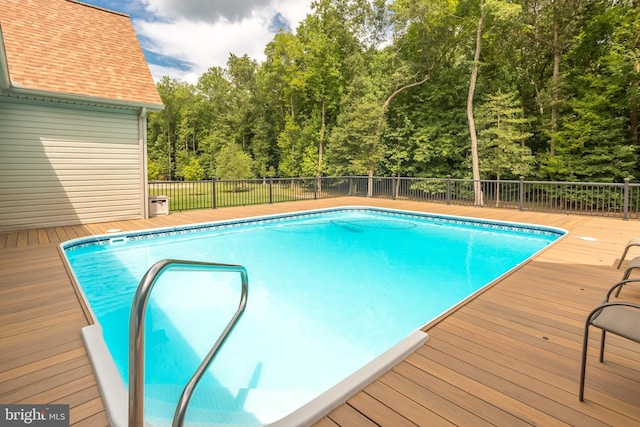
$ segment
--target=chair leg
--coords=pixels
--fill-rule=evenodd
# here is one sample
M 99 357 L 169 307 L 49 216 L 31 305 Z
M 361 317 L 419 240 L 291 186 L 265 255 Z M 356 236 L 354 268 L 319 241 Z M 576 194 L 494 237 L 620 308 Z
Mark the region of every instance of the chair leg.
M 588 322 L 585 326 L 584 338 L 582 351 L 581 372 L 580 376 L 579 401 L 584 401 L 584 388 L 585 384 L 586 364 L 587 353 L 588 345 L 589 323 Z
M 628 269 L 623 276 L 622 281 L 627 280 L 628 280 L 631 272 L 632 271 Z M 619 286 L 615 294 L 615 297 L 618 298 L 622 288 L 625 285 L 620 285 L 622 286 Z
M 599 359 L 600 363 L 603 363 L 604 361 L 604 350 L 605 344 L 606 332 L 603 328 L 602 332 L 601 341 L 600 351 L 600 355 Z
M 630 247 L 631 246 L 627 245 L 623 253 L 617 266 L 617 269 L 621 269 L 620 268 L 623 262 Z

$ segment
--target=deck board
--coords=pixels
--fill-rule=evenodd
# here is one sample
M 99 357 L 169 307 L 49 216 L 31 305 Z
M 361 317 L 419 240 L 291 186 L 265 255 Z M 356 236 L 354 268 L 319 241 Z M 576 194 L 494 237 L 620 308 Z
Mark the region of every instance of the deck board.
M 612 336 L 608 339 L 604 365 L 597 361 L 599 333 L 590 335 L 585 402 L 578 402 L 579 363 L 585 316 L 601 301 L 607 288 L 621 278 L 623 272 L 615 268 L 628 238 L 640 236 L 640 221 L 561 214 L 524 212 L 513 210 L 359 198 L 343 198 L 176 213 L 148 219 L 0 233 L 0 403 L 69 403 L 72 426 L 108 426 L 106 414 L 79 332 L 88 322 L 57 247 L 61 241 L 118 229 L 125 231 L 346 205 L 368 205 L 554 226 L 570 230 L 570 234 L 450 313 L 425 326 L 431 338 L 415 352 L 314 424 L 319 427 L 446 425 L 530 425 L 561 426 L 640 425 L 640 345 Z M 621 297 L 640 302 L 640 283 L 624 287 Z M 631 249 L 626 261 L 639 254 L 640 250 Z
M 379 381 L 372 384 L 365 389 L 366 392 L 375 396 L 382 402 L 400 412 L 419 425 L 438 425 L 446 421 L 458 425 L 487 425 L 491 424 L 483 417 L 482 405 L 474 405 L 475 402 L 467 401 L 466 407 L 461 407 L 451 400 L 441 396 L 440 391 L 431 389 L 431 385 L 437 382 L 437 378 L 427 376 L 408 363 L 402 363 L 393 370 L 382 376 Z M 493 421 L 514 426 L 518 425 L 517 419 L 504 413 L 504 417 L 496 416 Z M 426 395 L 428 398 L 428 406 L 424 405 Z

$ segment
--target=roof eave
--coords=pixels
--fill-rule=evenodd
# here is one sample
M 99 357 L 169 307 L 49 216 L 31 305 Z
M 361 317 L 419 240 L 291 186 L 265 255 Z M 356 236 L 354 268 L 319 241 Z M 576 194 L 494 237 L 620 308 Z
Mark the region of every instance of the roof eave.
M 131 109 L 136 109 L 145 108 L 150 111 L 160 111 L 164 109 L 164 105 L 139 101 L 121 100 L 66 93 L 57 92 L 35 89 L 23 88 L 13 84 L 6 92 L 9 96 L 13 95 L 17 97 L 35 99 L 44 99 L 56 102 L 85 105 L 116 108 Z
M 11 83 L 9 74 L 8 63 L 2 30 L 1 24 L 0 27 L 0 91 L 6 90 L 11 87 Z

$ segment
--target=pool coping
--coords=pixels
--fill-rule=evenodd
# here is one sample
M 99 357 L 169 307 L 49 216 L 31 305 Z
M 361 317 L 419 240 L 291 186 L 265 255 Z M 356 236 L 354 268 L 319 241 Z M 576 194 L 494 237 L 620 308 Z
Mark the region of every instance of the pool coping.
M 274 214 L 198 223 L 187 225 L 153 228 L 134 231 L 120 231 L 68 240 L 59 244 L 62 251 L 76 247 L 91 244 L 117 244 L 132 240 L 141 240 L 146 238 L 161 237 L 168 234 L 186 234 L 199 232 L 212 228 L 230 228 L 250 224 L 265 224 L 278 221 L 284 218 L 304 218 L 333 212 L 350 211 L 369 211 L 392 214 L 402 217 L 418 217 L 449 224 L 478 225 L 496 229 L 520 230 L 543 234 L 554 234 L 560 237 L 567 234 L 567 230 L 556 227 L 514 222 L 439 214 L 366 206 L 343 206 L 330 208 L 306 210 L 280 214 Z
M 317 216 L 324 213 L 344 211 L 371 211 L 389 213 L 407 217 L 420 217 L 450 223 L 473 225 L 483 224 L 489 228 L 520 229 L 548 234 L 556 234 L 558 238 L 546 246 L 435 318 L 430 320 L 388 350 L 306 404 L 268 426 L 277 427 L 309 424 L 319 420 L 332 410 L 344 403 L 347 399 L 383 374 L 427 342 L 430 337 L 422 329 L 463 305 L 554 243 L 568 235 L 568 231 L 562 228 L 515 222 L 421 212 L 415 211 L 364 206 L 343 206 L 330 208 L 306 210 L 279 214 L 273 214 L 199 223 L 190 225 L 154 228 L 135 231 L 109 233 L 69 240 L 61 243 L 59 247 L 63 261 L 89 319 L 93 323 L 81 329 L 82 338 L 104 402 L 105 411 L 112 427 L 128 426 L 128 392 L 104 340 L 101 327 L 65 255 L 65 249 L 80 245 L 98 242 L 109 243 L 118 243 L 121 238 L 132 234 L 140 238 L 149 237 L 160 233 L 195 232 L 210 228 L 244 225 L 263 221 L 272 222 L 283 218 Z
M 274 427 L 286 427 L 302 425 L 309 425 L 318 421 L 344 402 L 356 392 L 360 390 L 399 363 L 429 340 L 429 334 L 417 328 L 401 341 L 371 361 L 340 382 L 309 402 L 277 421 L 267 426 Z
M 394 366 L 427 342 L 429 338 L 428 334 L 420 329 L 416 329 L 401 341 L 323 393 L 279 420 L 266 425 L 272 427 L 289 427 L 293 425 L 309 425 L 319 420 L 332 410 L 345 402 L 348 398 Z M 108 349 L 105 343 L 102 333 L 102 328 L 98 323 L 82 327 L 81 333 L 93 371 L 96 377 L 97 384 L 104 402 L 105 411 L 112 427 L 126 427 L 128 423 L 128 392 Z M 146 425 L 151 425 L 148 421 L 144 421 Z
M 104 339 L 101 325 L 98 322 L 81 328 L 81 334 L 90 363 L 95 376 L 97 385 L 103 400 L 105 411 L 111 427 L 124 427 L 128 426 L 128 392 L 118 370 Z

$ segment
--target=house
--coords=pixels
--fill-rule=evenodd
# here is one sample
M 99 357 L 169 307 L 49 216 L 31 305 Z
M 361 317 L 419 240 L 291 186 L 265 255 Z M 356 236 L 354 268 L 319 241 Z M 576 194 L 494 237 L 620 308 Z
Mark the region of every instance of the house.
M 24 229 L 131 219 L 148 217 L 146 174 L 146 113 L 164 108 L 128 15 L 69 0 L 0 0 L 0 232 Z

